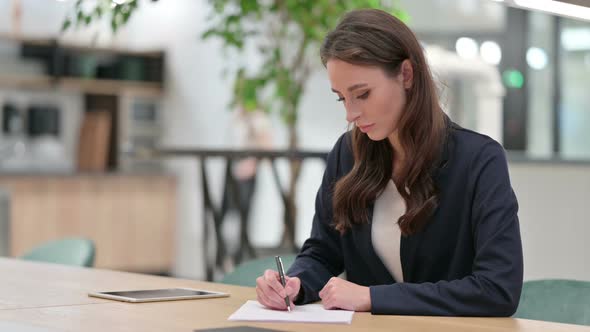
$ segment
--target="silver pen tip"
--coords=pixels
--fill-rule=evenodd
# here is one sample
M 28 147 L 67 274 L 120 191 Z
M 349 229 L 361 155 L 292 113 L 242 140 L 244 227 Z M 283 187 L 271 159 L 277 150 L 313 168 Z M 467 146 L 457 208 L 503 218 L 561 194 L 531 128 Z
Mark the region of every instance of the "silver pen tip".
M 290 313 L 291 311 L 291 307 L 289 305 L 288 310 Z

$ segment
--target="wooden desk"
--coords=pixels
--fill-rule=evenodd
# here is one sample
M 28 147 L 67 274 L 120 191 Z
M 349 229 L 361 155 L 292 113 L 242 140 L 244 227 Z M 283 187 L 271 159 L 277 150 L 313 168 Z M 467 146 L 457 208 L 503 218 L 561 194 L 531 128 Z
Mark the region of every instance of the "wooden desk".
M 322 332 L 363 331 L 477 331 L 590 331 L 590 327 L 508 318 L 464 318 L 397 316 L 373 316 L 368 313 L 355 313 L 352 325 L 300 324 L 228 322 L 227 317 L 241 306 L 246 300 L 255 298 L 254 288 L 241 287 L 177 279 L 101 270 L 83 269 L 5 259 L 0 259 L 0 320 L 35 325 L 55 330 L 100 332 L 109 331 L 173 332 L 216 327 L 247 325 L 287 331 L 314 331 L 321 328 Z M 230 298 L 133 304 L 90 298 L 85 295 L 89 291 L 140 288 L 177 287 L 204 288 L 232 293 Z

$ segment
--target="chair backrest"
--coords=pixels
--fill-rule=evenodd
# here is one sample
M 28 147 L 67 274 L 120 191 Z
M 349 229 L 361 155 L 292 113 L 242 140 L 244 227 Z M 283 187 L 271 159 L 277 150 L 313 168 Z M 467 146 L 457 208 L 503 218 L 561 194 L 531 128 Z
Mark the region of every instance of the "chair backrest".
M 220 282 L 226 284 L 254 287 L 256 286 L 256 278 L 260 276 L 268 269 L 276 270 L 276 264 L 274 256 L 247 261 L 239 265 L 231 272 L 225 275 Z M 281 257 L 285 271 L 287 271 L 294 261 L 296 256 L 297 255 L 282 255 Z
M 554 279 L 552 280 L 538 280 L 525 282 L 518 309 L 513 317 L 539 320 L 584 325 L 590 325 L 590 282 L 586 281 L 566 280 Z
M 91 240 L 79 238 L 67 238 L 45 243 L 33 249 L 21 257 L 21 258 L 25 260 L 45 262 L 84 267 L 91 267 L 94 265 L 95 251 L 95 246 Z

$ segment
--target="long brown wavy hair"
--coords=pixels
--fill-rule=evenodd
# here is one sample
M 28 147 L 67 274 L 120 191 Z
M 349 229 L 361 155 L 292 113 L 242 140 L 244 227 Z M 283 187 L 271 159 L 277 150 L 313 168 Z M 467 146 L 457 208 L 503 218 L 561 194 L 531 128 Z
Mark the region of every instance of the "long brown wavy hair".
M 352 64 L 381 67 L 391 78 L 399 75 L 402 62 L 408 58 L 413 68 L 414 77 L 412 85 L 406 92 L 406 104 L 397 125 L 399 140 L 405 156 L 404 162 L 396 172 L 395 185 L 406 203 L 407 211 L 397 220 L 403 235 L 413 234 L 421 230 L 428 222 L 438 205 L 438 197 L 433 178 L 433 172 L 437 167 L 446 137 L 447 128 L 444 114 L 439 104 L 435 85 L 420 44 L 410 29 L 398 19 L 384 11 L 372 9 L 364 9 L 347 13 L 334 30 L 327 35 L 321 48 L 321 56 L 324 67 L 330 59 L 338 59 Z M 369 223 L 367 209 L 384 190 L 389 180 L 393 178 L 394 152 L 391 144 L 387 138 L 380 141 L 373 141 L 356 127 L 352 131 L 352 149 L 354 157 L 354 165 L 351 171 L 339 180 L 334 186 L 333 205 L 334 226 L 342 235 L 355 224 Z

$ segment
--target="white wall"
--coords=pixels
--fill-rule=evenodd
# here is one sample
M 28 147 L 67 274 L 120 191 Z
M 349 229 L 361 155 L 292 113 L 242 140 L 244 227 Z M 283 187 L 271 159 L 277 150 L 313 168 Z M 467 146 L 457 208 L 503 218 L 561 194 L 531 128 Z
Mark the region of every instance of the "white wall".
M 590 199 L 590 165 L 526 163 L 514 162 L 510 164 L 511 181 L 519 202 L 520 210 L 519 214 L 525 261 L 525 279 L 556 278 L 568 278 L 584 280 L 590 280 L 590 243 L 587 238 L 590 231 L 589 203 Z
M 164 103 L 166 118 L 164 145 L 190 147 L 217 147 L 230 146 L 230 114 L 226 109 L 230 91 L 228 82 L 220 77 L 225 61 L 216 41 L 202 42 L 199 37 L 206 25 L 208 2 L 204 0 L 174 0 L 174 6 L 170 6 L 170 0 L 163 0 L 153 4 L 146 2 L 145 8 L 114 38 L 105 28 L 96 39 L 99 45 L 124 45 L 140 49 L 154 47 L 164 48 L 167 53 L 167 92 Z M 590 195 L 590 171 L 583 167 L 535 167 L 513 164 L 511 168 L 514 186 L 521 204 L 521 221 L 524 244 L 527 279 L 557 276 L 590 279 L 590 266 L 583 264 L 588 252 L 587 237 L 589 228 L 585 216 L 585 203 Z M 171 160 L 171 169 L 179 175 L 179 200 L 177 246 L 177 261 L 174 273 L 182 277 L 203 278 L 201 249 L 200 251 L 202 219 L 200 185 L 197 173 L 199 165 L 191 159 Z M 323 69 L 319 68 L 312 76 L 301 106 L 299 129 L 302 149 L 328 150 L 345 128 L 344 111 L 331 92 Z M 254 203 L 251 233 L 254 244 L 260 246 L 275 245 L 279 240 L 282 210 L 267 166 L 263 165 L 258 184 L 260 189 Z M 51 1 L 25 0 L 22 31 L 30 35 L 54 35 L 58 31 L 64 12 L 73 1 L 62 3 Z M 319 185 L 323 167 L 321 163 L 312 162 L 305 166 L 299 185 L 299 213 L 297 239 L 300 244 L 309 233 L 315 193 Z M 0 0 L 0 32 L 8 31 L 9 0 Z M 220 163 L 212 163 L 209 168 L 212 173 L 212 186 L 220 187 L 223 168 Z M 67 40 L 88 42 L 97 28 L 64 36 Z M 285 131 L 274 118 L 278 146 L 285 146 Z M 245 63 L 256 63 L 257 59 L 250 55 L 236 59 Z

